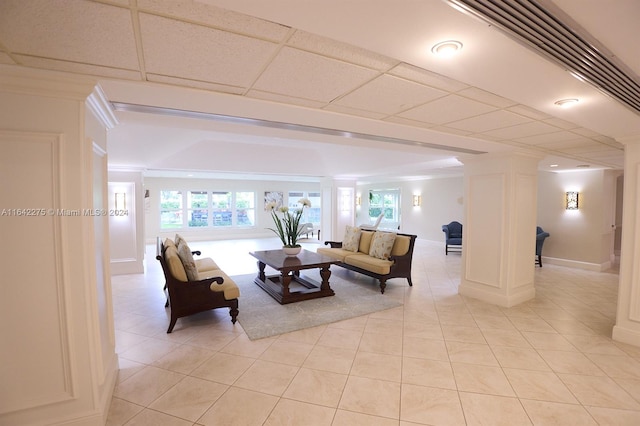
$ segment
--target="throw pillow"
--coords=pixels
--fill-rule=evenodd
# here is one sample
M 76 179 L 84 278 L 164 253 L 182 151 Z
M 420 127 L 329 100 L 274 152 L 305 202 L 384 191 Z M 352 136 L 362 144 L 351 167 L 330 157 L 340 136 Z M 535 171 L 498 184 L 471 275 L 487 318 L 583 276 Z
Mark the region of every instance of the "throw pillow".
M 176 245 L 177 246 L 182 242 L 186 243 L 186 241 L 181 235 L 176 233 L 174 240 L 174 242 Z
M 387 232 L 378 232 L 376 231 L 373 236 L 371 245 L 369 255 L 379 259 L 388 260 L 391 255 L 391 252 L 395 241 L 396 235 L 395 233 Z
M 189 246 L 182 240 L 178 245 L 178 254 L 185 270 L 187 277 L 189 281 L 199 281 L 197 267 Z
M 342 248 L 345 250 L 356 252 L 358 251 L 361 233 L 361 229 L 357 227 L 347 226 L 343 240 Z
M 169 238 L 166 238 L 164 242 L 164 248 L 166 249 L 170 247 L 175 247 L 177 250 L 177 247 L 174 242 L 174 241 Z

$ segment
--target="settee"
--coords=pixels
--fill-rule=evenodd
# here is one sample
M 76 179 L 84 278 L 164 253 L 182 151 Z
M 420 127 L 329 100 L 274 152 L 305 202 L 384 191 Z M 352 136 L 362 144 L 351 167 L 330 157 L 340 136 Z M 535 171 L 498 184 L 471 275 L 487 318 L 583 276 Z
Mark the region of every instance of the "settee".
M 412 286 L 411 273 L 412 259 L 416 235 L 379 231 L 372 231 L 348 226 L 342 242 L 327 241 L 323 244 L 331 246 L 317 248 L 317 253 L 328 256 L 340 261 L 339 266 L 378 279 L 381 293 L 384 293 L 387 280 L 393 278 L 406 278 L 410 287 Z
M 217 308 L 228 307 L 232 323 L 236 323 L 238 312 L 238 299 L 240 292 L 235 282 L 225 274 L 210 257 L 194 259 L 194 255 L 201 256 L 201 251 L 191 251 L 187 243 L 178 235 L 175 242 L 168 238 L 163 241 L 159 236 L 157 239 L 156 258 L 161 264 L 166 281 L 164 288 L 167 292 L 167 300 L 165 306 L 170 308 L 170 322 L 167 333 L 171 333 L 176 323 L 178 318 Z

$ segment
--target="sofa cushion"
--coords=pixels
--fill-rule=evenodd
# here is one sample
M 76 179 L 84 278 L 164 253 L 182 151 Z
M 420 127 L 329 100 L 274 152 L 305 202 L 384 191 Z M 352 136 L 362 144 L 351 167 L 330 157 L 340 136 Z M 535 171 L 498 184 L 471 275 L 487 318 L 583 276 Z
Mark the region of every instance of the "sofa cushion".
M 198 281 L 198 270 L 190 248 L 187 243 L 182 240 L 178 245 L 178 254 L 182 262 L 187 277 L 189 281 Z
M 218 284 L 214 281 L 210 286 L 211 291 L 218 292 L 223 292 L 225 300 L 237 299 L 240 295 L 240 291 L 238 287 L 234 281 L 227 275 L 223 271 L 219 270 L 213 270 L 200 273 L 198 279 L 201 280 L 214 277 L 221 277 L 225 280 L 222 284 Z
M 177 248 L 175 246 L 171 246 L 166 249 L 164 253 L 165 261 L 170 272 L 173 277 L 178 280 L 184 282 L 188 281 L 186 273 L 181 259 L 178 254 Z
M 357 252 L 359 249 L 359 245 L 361 233 L 361 229 L 357 227 L 353 227 L 348 225 L 347 224 L 345 233 L 342 244 L 342 249 L 347 250 L 353 252 Z
M 369 255 L 360 253 L 354 254 L 345 257 L 344 263 L 381 275 L 385 275 L 389 273 L 390 269 L 394 262 L 386 260 L 375 258 Z
M 217 270 L 222 269 L 210 258 L 207 257 L 203 258 L 195 259 L 195 263 L 198 273 L 201 273 L 207 271 L 213 270 Z
M 396 233 L 386 232 L 380 232 L 376 231 L 373 237 L 369 253 L 369 255 L 379 259 L 388 260 L 391 255 L 392 250 L 396 237 Z
M 173 240 L 169 239 L 171 238 L 166 238 L 163 243 L 163 246 L 166 248 L 172 246 L 176 248 L 177 250 L 177 247 Z
M 351 251 L 340 248 L 327 248 L 321 247 L 316 250 L 317 253 L 327 256 L 340 261 L 344 261 L 344 257 L 355 254 Z
M 186 243 L 186 241 L 180 234 L 176 233 L 174 240 L 175 245 L 178 246 L 182 240 L 183 241 Z
M 411 238 L 403 235 L 396 235 L 395 241 L 391 253 L 392 256 L 400 256 L 405 255 L 408 251 L 410 247 L 411 242 Z
M 362 230 L 361 234 L 359 247 L 358 251 L 365 254 L 369 254 L 371 243 L 374 233 L 374 231 L 372 231 Z

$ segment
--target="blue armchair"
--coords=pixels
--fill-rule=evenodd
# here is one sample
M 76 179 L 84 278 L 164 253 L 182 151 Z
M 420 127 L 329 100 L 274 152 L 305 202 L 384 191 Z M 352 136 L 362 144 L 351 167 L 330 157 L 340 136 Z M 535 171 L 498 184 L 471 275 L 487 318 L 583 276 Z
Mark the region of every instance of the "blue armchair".
M 545 239 L 551 235 L 538 226 L 536 228 L 536 252 L 535 250 L 536 258 L 536 265 L 542 266 L 541 256 L 543 244 Z
M 462 251 L 462 229 L 463 225 L 456 221 L 450 223 L 442 226 L 442 230 L 445 234 L 445 253 L 447 256 L 452 247 L 457 251 Z

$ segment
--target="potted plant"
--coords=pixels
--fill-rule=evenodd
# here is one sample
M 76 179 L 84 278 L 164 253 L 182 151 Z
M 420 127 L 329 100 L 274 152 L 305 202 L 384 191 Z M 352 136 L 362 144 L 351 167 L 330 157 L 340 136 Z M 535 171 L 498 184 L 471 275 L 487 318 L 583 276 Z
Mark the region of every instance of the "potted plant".
M 301 247 L 298 243 L 298 239 L 301 234 L 300 221 L 305 207 L 310 207 L 311 203 L 307 198 L 303 198 L 297 201 L 302 207 L 292 212 L 287 206 L 282 206 L 277 209 L 277 203 L 274 201 L 269 202 L 266 207 L 270 212 L 275 224 L 275 228 L 267 228 L 274 232 L 280 239 L 283 245 L 283 249 L 287 254 L 294 255 L 300 253 Z

